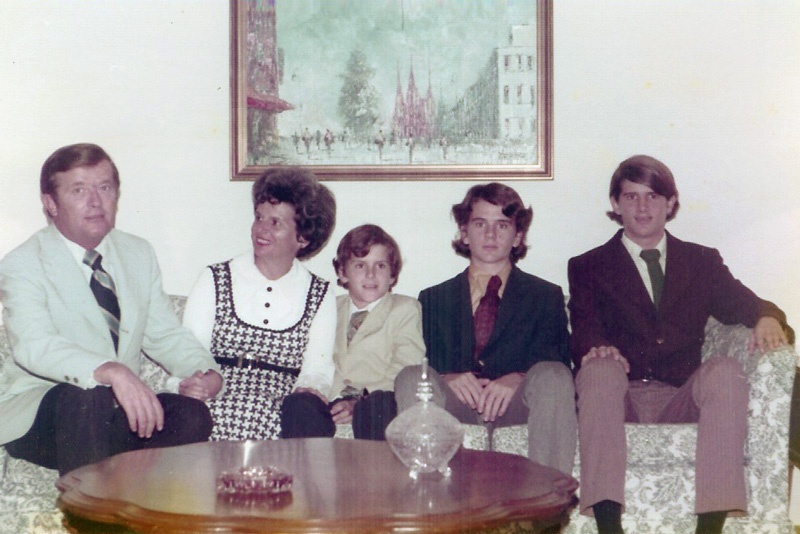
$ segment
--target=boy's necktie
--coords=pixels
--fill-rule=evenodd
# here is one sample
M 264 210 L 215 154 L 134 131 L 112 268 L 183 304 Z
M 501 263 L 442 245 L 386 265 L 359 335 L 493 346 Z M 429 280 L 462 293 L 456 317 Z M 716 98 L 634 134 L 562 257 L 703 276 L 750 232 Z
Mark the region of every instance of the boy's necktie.
M 494 325 L 499 307 L 500 300 L 498 292 L 502 283 L 499 276 L 495 275 L 490 278 L 487 287 L 486 292 L 481 299 L 473 317 L 475 340 L 476 341 L 475 348 L 474 357 L 477 362 L 480 354 L 487 344 L 493 330 Z
M 121 314 L 113 280 L 110 276 L 101 266 L 102 256 L 95 250 L 88 250 L 84 257 L 83 262 L 92 268 L 93 272 L 90 281 L 90 287 L 94 295 L 96 300 L 102 311 L 109 328 L 116 352 L 118 351 L 120 318 Z
M 368 312 L 367 310 L 355 311 L 351 316 L 347 332 L 347 341 L 348 345 L 349 345 L 356 332 L 361 325 L 365 319 Z
M 659 261 L 660 253 L 658 249 L 650 249 L 646 250 L 642 250 L 640 256 L 647 264 L 653 295 L 653 299 L 656 309 L 658 309 L 663 290 L 664 280 L 664 274 Z

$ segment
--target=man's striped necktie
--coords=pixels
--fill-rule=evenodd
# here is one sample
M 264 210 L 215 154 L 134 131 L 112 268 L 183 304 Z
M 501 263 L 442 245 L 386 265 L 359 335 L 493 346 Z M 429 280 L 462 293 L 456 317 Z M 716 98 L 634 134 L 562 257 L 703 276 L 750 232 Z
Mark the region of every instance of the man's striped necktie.
M 118 351 L 119 337 L 119 329 L 121 313 L 116 293 L 115 285 L 112 278 L 101 266 L 102 256 L 95 250 L 88 250 L 85 255 L 83 262 L 92 268 L 93 272 L 90 281 L 90 287 L 102 311 L 108 325 L 114 345 L 116 351 Z

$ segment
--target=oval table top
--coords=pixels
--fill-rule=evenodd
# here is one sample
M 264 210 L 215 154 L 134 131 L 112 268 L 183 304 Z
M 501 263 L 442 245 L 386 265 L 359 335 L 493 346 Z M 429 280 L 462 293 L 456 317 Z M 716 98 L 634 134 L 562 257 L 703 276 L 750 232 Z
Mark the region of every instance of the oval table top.
M 72 471 L 56 481 L 61 494 L 57 503 L 75 529 L 96 523 L 116 525 L 124 531 L 167 533 L 272 532 L 352 533 L 357 532 L 455 532 L 467 529 L 490 528 L 517 521 L 529 521 L 543 528 L 565 520 L 565 511 L 575 503 L 574 492 L 578 485 L 574 478 L 516 455 L 460 449 L 450 463 L 452 474 L 447 478 L 438 473 L 421 474 L 415 482 L 385 442 L 315 438 L 265 441 L 207 442 L 169 448 L 128 452 Z M 292 492 L 273 499 L 233 503 L 217 496 L 216 479 L 220 473 L 244 467 L 272 466 L 293 476 Z

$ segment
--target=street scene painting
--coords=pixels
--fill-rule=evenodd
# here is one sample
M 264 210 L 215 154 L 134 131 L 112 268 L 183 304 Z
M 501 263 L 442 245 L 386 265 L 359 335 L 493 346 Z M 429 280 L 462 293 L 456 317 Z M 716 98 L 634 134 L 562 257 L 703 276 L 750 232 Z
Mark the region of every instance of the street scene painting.
M 322 179 L 538 179 L 550 177 L 552 132 L 551 59 L 551 10 L 546 0 L 233 0 L 231 4 L 231 54 L 233 179 L 251 179 L 271 165 L 306 165 Z

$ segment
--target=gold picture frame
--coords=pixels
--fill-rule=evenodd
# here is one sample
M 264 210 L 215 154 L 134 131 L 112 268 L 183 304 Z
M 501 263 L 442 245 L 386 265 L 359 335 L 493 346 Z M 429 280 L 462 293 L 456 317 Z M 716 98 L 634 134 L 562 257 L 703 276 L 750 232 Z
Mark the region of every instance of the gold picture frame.
M 385 2 L 362 0 L 364 9 L 353 9 L 353 0 L 246 0 L 230 0 L 231 155 L 233 180 L 252 180 L 274 165 L 300 165 L 308 168 L 323 180 L 552 180 L 553 141 L 552 98 L 552 6 L 548 0 L 530 0 L 511 3 L 488 1 L 445 3 L 429 0 Z

